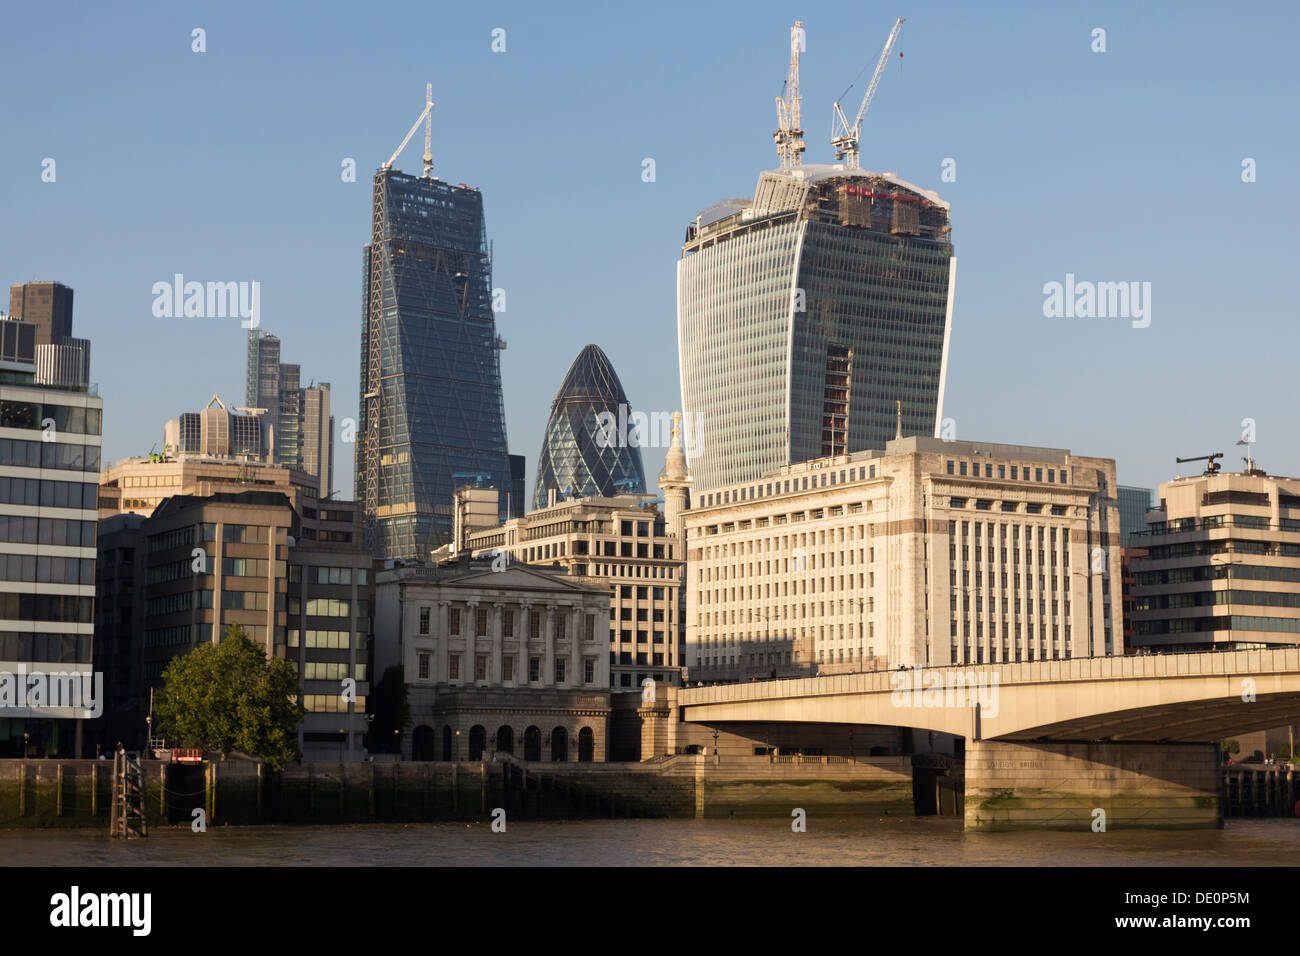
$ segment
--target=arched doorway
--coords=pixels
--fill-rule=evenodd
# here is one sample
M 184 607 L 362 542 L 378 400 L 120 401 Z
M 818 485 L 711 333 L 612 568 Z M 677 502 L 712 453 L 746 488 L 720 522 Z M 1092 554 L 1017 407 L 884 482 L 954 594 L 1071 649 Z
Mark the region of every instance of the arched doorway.
M 582 727 L 578 736 L 578 758 L 580 762 L 592 762 L 594 758 L 594 734 L 590 727 Z
M 513 729 L 509 726 L 501 726 L 496 733 L 496 745 L 495 749 L 499 752 L 509 754 L 513 754 L 514 748 L 514 736 Z
M 477 761 L 481 759 L 486 746 L 486 735 L 485 728 L 481 725 L 473 725 L 469 732 L 469 750 L 468 759 L 471 761 Z
M 429 761 L 436 760 L 436 733 L 430 726 L 420 725 L 414 731 L 412 738 L 412 761 Z
M 442 732 L 442 758 L 445 762 L 454 760 L 453 745 L 453 733 L 452 728 L 448 725 L 444 725 Z
M 567 733 L 564 727 L 555 727 L 551 736 L 551 758 L 552 762 L 563 762 L 567 760 Z
M 541 734 L 539 728 L 535 726 L 530 726 L 525 730 L 524 737 L 524 760 L 529 761 L 540 761 L 541 757 Z

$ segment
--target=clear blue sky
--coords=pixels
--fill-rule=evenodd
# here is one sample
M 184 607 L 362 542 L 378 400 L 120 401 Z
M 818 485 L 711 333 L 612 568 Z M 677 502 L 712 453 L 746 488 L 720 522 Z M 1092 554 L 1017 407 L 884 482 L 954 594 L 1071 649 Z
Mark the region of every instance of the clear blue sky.
M 951 204 L 958 274 L 946 409 L 961 438 L 1050 445 L 1117 459 L 1121 483 L 1153 485 L 1176 474 L 1175 458 L 1223 450 L 1236 471 L 1241 419 L 1257 420 L 1259 465 L 1274 473 L 1298 475 L 1296 225 L 1300 218 L 1297 37 L 1300 9 L 1294 2 L 1026 4 L 782 4 L 758 1 L 729 4 L 572 5 L 384 3 L 23 4 L 6 10 L 0 44 L 4 69 L 0 283 L 57 279 L 75 288 L 75 333 L 93 339 L 92 372 L 105 400 L 105 460 L 149 452 L 167 418 L 202 406 L 213 392 L 242 404 L 245 334 L 234 319 L 154 319 L 151 286 L 181 271 L 188 279 L 262 282 L 264 327 L 282 336 L 284 360 L 301 364 L 304 380 L 331 381 L 337 418 L 356 415 L 362 249 L 370 230 L 370 178 L 408 130 L 433 82 L 436 174 L 483 189 L 497 285 L 505 290 L 503 377 L 511 451 L 528 456 L 529 489 L 549 405 L 569 362 L 588 341 L 608 352 L 634 406 L 650 411 L 678 408 L 674 271 L 687 219 L 721 197 L 751 194 L 759 170 L 776 165 L 771 139 L 792 20 L 804 20 L 803 105 L 809 162 L 827 161 L 831 102 L 878 52 L 896 15 L 908 22 L 864 128 L 863 164 L 939 191 Z M 1152 322 L 1142 330 L 1121 319 L 1045 319 L 1042 286 L 1069 273 L 1086 280 L 1151 282 Z M 351 498 L 351 446 L 338 445 L 335 485 Z M 420 134 L 396 165 L 419 171 Z M 343 158 L 357 160 L 357 183 L 340 181 Z M 1242 158 L 1257 160 L 1257 182 L 1241 182 Z M 1107 53 L 1091 53 L 1093 28 L 1105 28 Z M 191 52 L 192 28 L 206 29 L 206 53 Z M 43 158 L 56 159 L 57 182 L 41 182 Z M 647 477 L 658 474 L 663 450 L 646 452 Z M 956 160 L 957 182 L 941 182 L 941 162 Z M 506 30 L 506 53 L 490 50 L 495 27 Z M 656 160 L 656 182 L 641 181 L 643 158 Z

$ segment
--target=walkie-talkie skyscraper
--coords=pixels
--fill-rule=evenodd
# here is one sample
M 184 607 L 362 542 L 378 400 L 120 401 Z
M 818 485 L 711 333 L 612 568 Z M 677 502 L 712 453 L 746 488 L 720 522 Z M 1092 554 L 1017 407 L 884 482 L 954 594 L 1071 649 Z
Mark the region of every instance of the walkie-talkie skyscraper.
M 755 198 L 719 203 L 690 223 L 677 270 L 679 354 L 683 412 L 697 424 L 688 459 L 697 490 L 749 480 L 790 463 L 882 447 L 895 435 L 897 403 L 901 402 L 904 434 L 936 435 L 941 413 L 955 262 L 949 234 L 948 206 L 935 195 L 891 176 L 829 164 L 762 172 Z
M 372 240 L 365 248 L 360 380 L 361 408 L 356 450 L 356 497 L 366 515 L 367 545 L 378 558 L 426 559 L 430 548 L 451 539 L 453 488 L 470 481 L 499 487 L 503 513 L 511 480 L 499 363 L 499 347 L 492 310 L 490 265 L 481 192 L 471 186 L 446 184 L 433 177 L 427 154 L 425 175 L 417 177 L 391 169 L 391 160 L 374 176 Z

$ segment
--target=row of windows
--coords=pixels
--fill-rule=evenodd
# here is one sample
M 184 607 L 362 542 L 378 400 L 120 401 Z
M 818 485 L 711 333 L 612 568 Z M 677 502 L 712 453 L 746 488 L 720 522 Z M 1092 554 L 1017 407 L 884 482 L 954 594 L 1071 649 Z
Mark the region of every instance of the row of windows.
M 98 472 L 100 465 L 100 447 L 92 445 L 77 445 L 58 442 L 29 441 L 18 439 L 0 438 L 0 465 L 9 466 L 90 472 Z
M 14 593 L 0 593 L 0 619 L 9 620 L 42 621 L 69 623 L 93 623 L 92 605 L 94 600 L 90 597 L 62 595 Z
M 1003 464 L 995 465 L 989 462 L 970 462 L 970 476 L 981 477 L 981 463 L 983 472 L 982 477 L 993 478 L 995 469 L 997 478 L 1005 480 L 1008 476 L 1008 466 Z M 1030 466 L 1010 465 L 1009 470 L 1010 480 L 1019 480 L 1044 482 L 1044 467 L 1034 467 L 1032 479 Z M 947 474 L 964 476 L 968 475 L 968 462 L 947 460 L 946 465 Z M 1047 483 L 1057 483 L 1057 468 L 1046 468 Z M 1068 471 L 1065 467 L 1059 469 L 1060 484 L 1068 484 Z
M 354 673 L 350 674 L 348 669 L 352 666 L 346 662 L 306 661 L 302 666 L 301 677 L 305 680 L 341 680 L 353 677 L 360 682 L 366 680 L 366 664 L 360 663 L 355 665 Z M 298 660 L 289 660 L 292 667 L 298 673 Z
M 89 483 L 22 478 L 0 477 L 0 503 L 18 505 L 83 509 L 95 509 L 97 484 Z
M 816 474 L 764 483 L 733 490 L 730 489 L 703 495 L 702 506 L 706 507 L 762 498 L 804 490 L 812 488 L 829 487 L 876 477 L 876 464 L 859 466 L 837 471 L 829 470 Z
M 0 427 L 40 430 L 52 427 L 54 434 L 84 434 L 101 435 L 101 409 L 7 399 L 0 402 Z
M 303 705 L 308 712 L 317 713 L 348 713 L 351 706 L 353 713 L 365 713 L 366 703 L 366 695 L 357 695 L 354 701 L 350 701 L 339 695 L 325 695 L 305 694 L 303 698 Z
M 475 654 L 473 681 L 490 681 L 491 654 Z M 461 681 L 461 653 L 448 653 L 448 681 Z M 417 672 L 420 679 L 429 680 L 432 654 L 420 651 L 417 655 Z M 568 658 L 558 657 L 553 660 L 554 683 L 564 683 L 567 679 Z M 541 683 L 541 656 L 533 656 L 528 659 L 528 683 Z M 515 680 L 514 668 L 515 658 L 511 655 L 503 655 L 501 681 L 510 682 Z M 589 657 L 583 659 L 583 683 L 594 683 L 596 660 Z
M 244 610 L 267 610 L 270 605 L 268 592 L 262 591 L 237 591 L 223 590 L 222 595 L 222 605 L 223 609 Z M 283 595 L 277 594 L 277 610 L 283 609 Z M 198 592 L 202 594 L 211 592 Z
M 1257 566 L 1237 564 L 1218 564 L 1209 566 L 1141 572 L 1134 576 L 1134 585 L 1143 586 L 1184 583 L 1214 579 L 1238 579 L 1300 582 L 1300 568 Z
M 349 648 L 349 631 L 341 630 L 307 629 L 304 633 L 303 646 L 310 648 L 345 649 Z M 287 637 L 287 647 L 299 647 L 300 631 L 296 628 L 289 628 L 286 633 Z M 365 637 L 362 633 L 358 632 L 357 639 L 358 647 L 363 645 Z
M 351 585 L 355 576 L 358 586 L 367 586 L 367 570 L 347 568 L 331 567 L 308 568 L 308 580 L 314 579 L 318 585 Z M 301 581 L 302 566 L 294 565 L 289 568 L 289 578 L 291 582 L 297 583 Z
M 94 585 L 95 560 L 88 558 L 68 558 L 0 553 L 0 580 L 17 582 Z
M 1138 597 L 1134 600 L 1133 610 L 1142 611 L 1198 606 L 1223 605 L 1248 605 L 1295 608 L 1300 607 L 1300 592 L 1267 592 L 1232 590 L 1218 591 L 1200 591 L 1181 594 L 1157 595 Z
M 0 515 L 0 542 L 79 547 L 94 547 L 97 522 L 54 518 L 39 518 L 27 516 Z
M 258 559 L 225 557 L 222 561 L 222 571 L 224 575 L 230 576 L 267 577 L 271 562 L 265 559 Z
M 0 631 L 0 660 L 15 662 L 86 663 L 91 662 L 91 635 L 69 635 Z
M 1135 632 L 1140 635 L 1219 631 L 1254 631 L 1292 633 L 1300 633 L 1300 618 L 1290 617 L 1271 617 L 1231 615 L 1225 616 L 1148 621 L 1134 621 Z

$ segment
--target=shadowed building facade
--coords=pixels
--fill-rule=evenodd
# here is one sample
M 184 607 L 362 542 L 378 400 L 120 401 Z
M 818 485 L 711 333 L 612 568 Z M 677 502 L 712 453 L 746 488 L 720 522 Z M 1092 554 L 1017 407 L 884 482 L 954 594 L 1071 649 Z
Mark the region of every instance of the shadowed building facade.
M 607 356 L 597 345 L 584 346 L 567 372 L 554 401 L 538 461 L 533 510 L 548 506 L 553 491 L 556 499 L 612 497 L 622 494 L 645 494 L 645 478 L 635 430 L 627 424 L 630 412 L 626 394 Z

